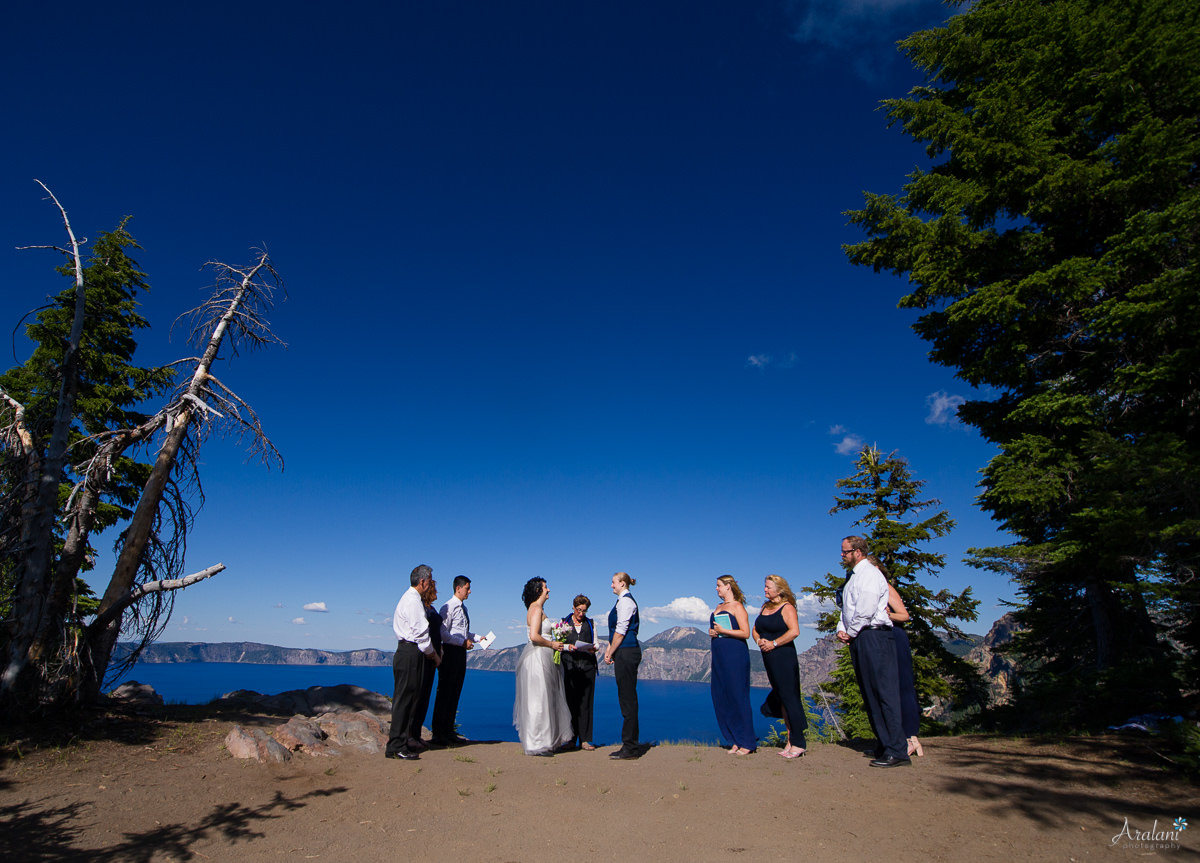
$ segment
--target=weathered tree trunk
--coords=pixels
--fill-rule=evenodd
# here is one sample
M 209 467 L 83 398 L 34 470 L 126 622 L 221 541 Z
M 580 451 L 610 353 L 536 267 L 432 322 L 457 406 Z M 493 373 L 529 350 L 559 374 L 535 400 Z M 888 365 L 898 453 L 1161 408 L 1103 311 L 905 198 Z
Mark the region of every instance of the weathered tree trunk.
M 268 264 L 265 253 L 257 265 L 243 275 L 241 285 L 229 302 L 210 338 L 182 401 L 183 407 L 174 417 L 172 428 L 159 452 L 129 526 L 111 579 L 99 607 L 96 620 L 87 628 L 87 645 L 91 660 L 81 684 L 81 697 L 88 701 L 98 697 L 121 627 L 122 616 L 117 607 L 133 589 L 170 474 L 198 410 L 204 406 L 202 396 L 209 377 L 209 371 L 255 277 Z
M 36 444 L 29 449 L 26 487 L 33 490 L 23 507 L 21 544 L 23 552 L 16 573 L 12 624 L 3 649 L 3 670 L 0 674 L 0 709 L 20 711 L 35 706 L 44 683 L 44 664 L 61 646 L 61 627 L 51 614 L 55 522 L 58 515 L 58 493 L 67 459 L 67 450 L 78 388 L 79 356 L 84 326 L 86 295 L 80 245 L 74 234 L 65 210 L 46 186 L 38 181 L 59 209 L 70 240 L 76 284 L 76 299 L 71 332 L 64 353 L 58 402 L 45 457 L 39 461 Z

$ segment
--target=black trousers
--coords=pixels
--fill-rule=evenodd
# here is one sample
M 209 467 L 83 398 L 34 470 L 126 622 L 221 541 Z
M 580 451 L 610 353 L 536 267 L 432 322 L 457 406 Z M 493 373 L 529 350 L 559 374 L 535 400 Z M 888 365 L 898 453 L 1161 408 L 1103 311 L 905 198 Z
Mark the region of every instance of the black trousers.
M 576 741 L 580 744 L 593 741 L 593 710 L 594 696 L 597 673 L 597 661 L 593 656 L 577 657 L 565 651 L 562 658 L 565 694 L 572 721 L 572 730 Z
M 439 668 L 439 675 L 431 728 L 434 740 L 451 739 L 455 734 L 455 724 L 459 702 L 465 679 L 467 650 L 460 646 L 444 643 L 442 662 Z
M 407 743 L 418 702 L 424 674 L 425 656 L 415 643 L 400 641 L 397 646 L 393 661 L 394 689 L 392 704 L 392 716 L 386 752 L 392 753 L 409 751 Z
M 618 701 L 623 719 L 622 732 L 622 749 L 631 750 L 638 748 L 639 733 L 637 683 L 638 671 L 642 655 L 640 647 L 617 648 L 613 655 L 614 667 L 618 696 Z
M 862 629 L 850 644 L 852 662 L 872 727 L 885 756 L 907 758 L 907 744 L 902 725 L 896 650 L 892 630 Z
M 422 726 L 428 712 L 433 690 L 434 682 L 437 675 L 437 668 L 432 659 L 425 657 L 424 664 L 422 682 L 410 730 L 410 738 L 420 739 L 422 735 Z

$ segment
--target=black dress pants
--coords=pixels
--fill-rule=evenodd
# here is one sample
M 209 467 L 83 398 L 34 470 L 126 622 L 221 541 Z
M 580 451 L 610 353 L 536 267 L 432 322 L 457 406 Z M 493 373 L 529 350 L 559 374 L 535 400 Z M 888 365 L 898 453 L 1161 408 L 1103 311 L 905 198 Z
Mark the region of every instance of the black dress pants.
M 618 701 L 623 719 L 622 732 L 622 749 L 629 751 L 638 749 L 639 730 L 638 713 L 637 678 L 642 653 L 640 647 L 622 647 L 613 652 L 614 670 L 618 694 Z

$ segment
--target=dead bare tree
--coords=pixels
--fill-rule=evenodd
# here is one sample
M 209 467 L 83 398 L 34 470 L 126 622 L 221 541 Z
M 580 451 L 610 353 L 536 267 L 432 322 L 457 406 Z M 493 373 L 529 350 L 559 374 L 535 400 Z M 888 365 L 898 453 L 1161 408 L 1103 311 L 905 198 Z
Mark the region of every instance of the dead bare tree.
M 201 444 L 213 429 L 222 428 L 250 438 L 250 450 L 268 463 L 282 461 L 251 407 L 211 374 L 223 346 L 233 353 L 278 342 L 266 321 L 276 290 L 283 287 L 265 251 L 256 251 L 254 262 L 244 270 L 210 261 L 217 280 L 210 299 L 190 313 L 190 340 L 202 353 L 174 364 L 194 367 L 186 385 L 176 390 L 166 406 L 135 427 L 108 430 L 88 437 L 90 455 L 70 468 L 77 480 L 61 506 L 58 493 L 68 466 L 87 284 L 80 250 L 65 211 L 51 193 L 71 239 L 70 252 L 76 283 L 75 315 L 61 370 L 61 385 L 49 441 L 42 447 L 25 424 L 24 405 L 0 389 L 0 449 L 10 497 L 20 495 L 20 535 L 0 538 L 0 559 L 13 577 L 12 612 L 3 627 L 0 709 L 26 712 L 39 707 L 51 709 L 94 699 L 103 685 L 119 634 L 136 634 L 138 645 L 117 664 L 130 664 L 168 621 L 175 591 L 224 570 L 221 563 L 189 576 L 182 576 L 187 533 L 193 518 L 192 499 L 204 500 L 195 461 Z M 125 453 L 153 447 L 158 440 L 154 462 L 131 517 L 118 542 L 118 558 L 94 620 L 82 629 L 69 621 L 74 585 L 86 557 L 99 503 L 111 481 L 114 462 Z M 56 523 L 66 527 L 56 554 Z

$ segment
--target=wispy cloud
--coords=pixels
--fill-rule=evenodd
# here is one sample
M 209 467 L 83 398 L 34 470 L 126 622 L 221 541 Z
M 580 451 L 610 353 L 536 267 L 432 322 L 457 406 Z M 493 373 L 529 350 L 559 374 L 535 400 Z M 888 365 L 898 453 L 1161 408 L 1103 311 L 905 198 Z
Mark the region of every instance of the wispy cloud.
M 947 425 L 961 424 L 957 416 L 957 408 L 965 403 L 966 399 L 961 396 L 949 394 L 943 391 L 938 391 L 927 396 L 926 401 L 929 408 L 929 413 L 925 419 L 926 424 Z
M 311 602 L 303 605 L 303 610 L 312 612 L 329 613 L 325 602 Z
M 652 623 L 657 623 L 662 619 L 707 623 L 712 609 L 704 599 L 693 596 L 675 598 L 667 605 L 648 608 L 640 612 Z
M 302 617 L 298 617 L 293 619 L 292 619 L 291 623 L 297 625 L 306 625 L 306 620 Z
M 227 617 L 229 625 L 230 624 L 238 624 L 239 622 L 232 616 Z
M 865 440 L 856 434 L 851 433 L 843 426 L 839 424 L 830 427 L 829 434 L 841 438 L 834 445 L 835 451 L 841 455 L 855 455 L 861 451 Z
M 790 25 L 790 38 L 810 49 L 825 52 L 851 52 L 850 64 L 856 74 L 864 80 L 879 80 L 893 63 L 907 63 L 894 48 L 895 43 L 915 31 L 939 25 L 953 13 L 940 0 L 782 0 L 782 7 Z
M 766 354 L 755 354 L 746 358 L 746 366 L 760 370 L 765 370 L 769 367 L 784 369 L 791 369 L 797 366 L 799 361 L 798 353 L 790 352 L 781 359 L 776 359 L 770 355 Z

